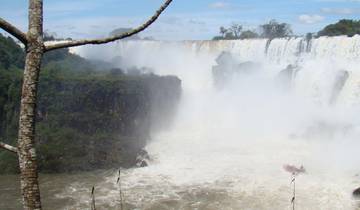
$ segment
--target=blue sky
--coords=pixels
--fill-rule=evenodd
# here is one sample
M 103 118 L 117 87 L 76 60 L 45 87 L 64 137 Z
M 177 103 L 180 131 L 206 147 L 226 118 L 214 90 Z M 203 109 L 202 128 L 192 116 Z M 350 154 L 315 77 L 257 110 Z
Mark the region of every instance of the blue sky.
M 175 40 L 192 39 L 209 39 L 218 34 L 219 26 L 227 26 L 233 23 L 239 23 L 250 29 L 257 29 L 258 25 L 273 19 L 283 22 L 290 23 L 295 34 L 300 35 L 310 32 L 316 32 L 328 24 L 344 18 L 355 19 L 360 19 L 360 0 L 261 0 L 173 0 L 173 2 L 157 22 L 140 35 L 144 37 L 151 36 L 157 39 Z M 148 17 L 162 4 L 162 0 L 44 0 L 44 26 L 46 30 L 56 33 L 60 37 L 84 38 L 97 37 L 103 37 L 115 28 L 126 27 L 134 27 L 143 22 Z M 1 0 L 0 16 L 25 30 L 27 26 L 27 0 Z

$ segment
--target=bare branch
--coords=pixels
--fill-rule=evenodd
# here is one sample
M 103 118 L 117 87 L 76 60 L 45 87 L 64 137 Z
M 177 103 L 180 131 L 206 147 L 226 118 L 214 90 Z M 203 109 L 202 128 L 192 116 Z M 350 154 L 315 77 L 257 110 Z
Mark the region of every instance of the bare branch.
M 25 45 L 27 45 L 27 37 L 25 33 L 24 33 L 20 30 L 2 18 L 0 18 L 0 28 L 1 28 L 10 34 L 15 37 L 19 40 Z
M 169 5 L 172 1 L 173 0 L 166 0 L 163 5 L 159 8 L 153 16 L 142 25 L 132 30 L 118 35 L 112 36 L 102 39 L 91 39 L 77 40 L 65 42 L 54 44 L 50 44 L 45 47 L 45 51 L 48 51 L 63 48 L 78 46 L 89 44 L 102 44 L 111 42 L 117 40 L 126 38 L 138 33 L 144 30 L 154 22 L 155 22 L 160 15 Z
M 18 149 L 15 147 L 2 142 L 0 142 L 0 148 L 2 148 L 11 152 L 16 153 L 17 153 Z

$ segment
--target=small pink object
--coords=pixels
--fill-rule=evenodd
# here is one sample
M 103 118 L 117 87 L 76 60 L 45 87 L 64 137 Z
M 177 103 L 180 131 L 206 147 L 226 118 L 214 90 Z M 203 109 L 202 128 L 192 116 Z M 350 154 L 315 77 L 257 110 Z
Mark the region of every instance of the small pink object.
M 297 175 L 301 173 L 305 173 L 306 172 L 305 168 L 301 165 L 299 168 L 293 165 L 287 164 L 285 165 L 283 165 L 284 170 L 294 175 Z

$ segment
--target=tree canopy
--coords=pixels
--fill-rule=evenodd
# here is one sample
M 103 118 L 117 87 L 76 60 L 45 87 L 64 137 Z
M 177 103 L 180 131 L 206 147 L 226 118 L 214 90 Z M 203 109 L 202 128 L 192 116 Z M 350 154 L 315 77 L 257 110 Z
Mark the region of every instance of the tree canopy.
M 230 40 L 243 39 L 256 38 L 260 36 L 256 33 L 257 32 L 251 30 L 247 30 L 243 31 L 243 27 L 242 25 L 237 23 L 232 23 L 229 28 L 224 28 L 226 27 L 221 26 L 219 31 L 220 35 L 221 36 L 217 36 L 213 37 L 213 40 Z
M 256 31 L 252 30 L 242 30 L 244 29 L 242 25 L 234 23 L 228 28 L 223 27 L 222 25 L 220 28 L 220 35 L 213 38 L 213 40 L 228 40 L 241 39 L 245 39 L 260 38 L 258 37 L 272 39 L 277 38 L 288 37 L 292 35 L 292 30 L 290 24 L 284 23 L 279 23 L 279 22 L 275 20 L 274 20 L 269 21 L 269 22 L 259 26 L 260 36 Z
M 328 25 L 318 32 L 318 36 L 337 36 L 342 35 L 353 36 L 357 34 L 360 34 L 360 20 L 355 20 L 343 19 L 337 22 L 338 23 Z
M 290 25 L 286 23 L 280 23 L 275 20 L 272 20 L 267 23 L 262 25 L 260 25 L 261 32 L 262 30 L 261 37 L 266 38 L 272 39 L 277 38 L 287 37 L 292 35 L 292 30 Z
M 13 66 L 20 68 L 24 68 L 24 60 L 25 54 L 21 47 L 10 37 L 2 36 L 4 35 L 0 34 L 0 67 L 5 68 L 3 69 L 8 69 Z

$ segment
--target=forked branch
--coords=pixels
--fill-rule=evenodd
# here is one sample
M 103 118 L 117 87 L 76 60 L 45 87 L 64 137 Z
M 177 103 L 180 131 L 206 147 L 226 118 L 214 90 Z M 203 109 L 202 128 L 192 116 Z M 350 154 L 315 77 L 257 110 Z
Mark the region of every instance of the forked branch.
M 18 151 L 16 147 L 12 146 L 2 142 L 0 142 L 0 148 L 2 148 L 11 152 L 16 153 L 18 152 L 16 151 Z
M 1 28 L 10 34 L 15 37 L 19 40 L 25 45 L 27 45 L 27 37 L 25 33 L 24 33 L 20 30 L 14 26 L 13 25 L 2 18 L 0 18 L 0 28 Z
M 130 31 L 117 35 L 101 39 L 92 39 L 76 40 L 59 43 L 47 45 L 44 50 L 48 51 L 63 48 L 78 46 L 89 44 L 102 44 L 111 42 L 117 40 L 126 38 L 138 33 L 144 30 L 148 27 L 154 22 L 155 22 L 160 15 L 169 5 L 172 1 L 173 0 L 166 0 L 162 6 L 158 9 L 154 15 L 143 24 L 140 26 Z

